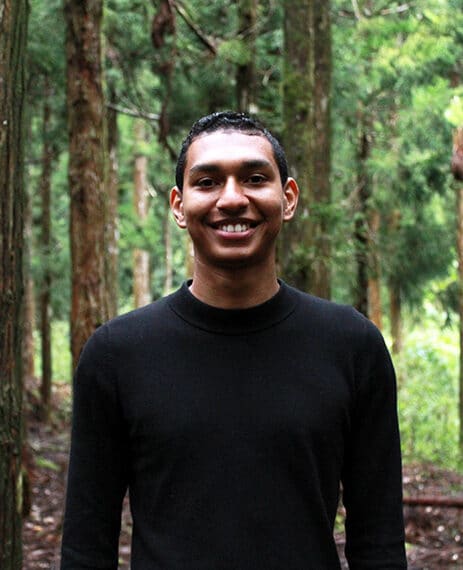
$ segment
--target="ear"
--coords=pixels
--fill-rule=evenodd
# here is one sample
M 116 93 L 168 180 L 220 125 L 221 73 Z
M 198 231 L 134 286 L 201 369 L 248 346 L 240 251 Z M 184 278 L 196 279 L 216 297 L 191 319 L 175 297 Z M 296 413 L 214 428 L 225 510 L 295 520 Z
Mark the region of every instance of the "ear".
M 283 189 L 284 195 L 284 203 L 283 220 L 288 221 L 292 219 L 295 213 L 298 201 L 299 195 L 299 189 L 296 180 L 290 177 L 287 180 Z
M 186 225 L 184 212 L 183 205 L 183 198 L 182 193 L 176 185 L 171 191 L 170 196 L 170 207 L 173 214 L 175 220 L 177 224 L 180 228 L 185 229 Z

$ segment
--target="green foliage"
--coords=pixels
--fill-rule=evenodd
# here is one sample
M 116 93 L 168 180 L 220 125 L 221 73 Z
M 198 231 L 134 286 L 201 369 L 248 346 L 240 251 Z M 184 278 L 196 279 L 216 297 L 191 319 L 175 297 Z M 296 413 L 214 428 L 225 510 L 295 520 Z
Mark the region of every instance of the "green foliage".
M 463 124 L 463 88 L 459 88 L 461 89 L 455 90 L 455 93 L 451 99 L 449 105 L 444 114 L 446 118 L 452 126 L 457 127 Z
M 404 461 L 429 461 L 447 468 L 458 468 L 458 373 L 457 366 L 458 358 L 457 335 L 454 329 L 439 330 L 434 322 L 428 321 L 425 326 L 421 325 L 420 330 L 415 330 L 407 339 L 407 347 L 395 363 L 399 381 L 399 411 Z
M 35 456 L 34 460 L 37 467 L 43 469 L 47 469 L 58 472 L 61 470 L 61 467 L 56 463 L 45 457 L 39 456 Z
M 452 322 L 456 305 L 456 281 L 454 241 L 455 202 L 449 169 L 453 127 L 463 124 L 463 0 L 419 0 L 398 11 L 403 2 L 380 1 L 371 3 L 373 14 L 362 9 L 360 21 L 355 18 L 350 0 L 333 0 L 332 172 L 333 204 L 311 214 L 328 222 L 328 240 L 332 245 L 332 273 L 334 300 L 351 303 L 356 277 L 354 224 L 360 214 L 356 209 L 358 187 L 360 134 L 367 134 L 371 151 L 364 165 L 372 189 L 368 207 L 380 212 L 382 226 L 374 238 L 380 257 L 384 299 L 391 280 L 399 285 L 406 308 L 431 305 Z M 235 81 L 237 66 L 248 62 L 251 54 L 243 34 L 238 32 L 237 2 L 182 1 L 185 18 L 176 11 L 176 35 L 166 39 L 172 58 L 165 62 L 165 51 L 154 49 L 150 36 L 152 20 L 158 5 L 137 0 L 107 0 L 104 7 L 105 89 L 112 104 L 136 114 L 151 115 L 146 121 L 150 136 L 142 143 L 134 144 L 134 117 L 119 113 L 119 305 L 122 311 L 132 309 L 132 252 L 135 247 L 150 251 L 153 299 L 165 293 L 166 261 L 165 224 L 172 230 L 174 287 L 185 278 L 185 235 L 176 228 L 169 216 L 168 193 L 174 182 L 174 155 L 192 122 L 203 114 L 236 106 Z M 69 208 L 66 142 L 64 25 L 61 0 L 30 0 L 29 42 L 27 183 L 33 214 L 32 272 L 38 292 L 46 266 L 52 269 L 53 380 L 70 379 L 68 318 L 70 302 Z M 397 363 L 401 381 L 400 406 L 406 459 L 424 459 L 456 464 L 456 349 L 449 339 L 450 331 L 434 333 L 428 325 L 424 336 L 409 335 L 403 355 Z M 281 95 L 284 12 L 282 3 L 259 3 L 256 45 L 256 104 L 258 116 L 281 138 L 283 131 Z M 39 246 L 40 201 L 38 195 L 43 143 L 42 116 L 47 82 L 51 87 L 52 122 L 50 135 L 55 154 L 52 187 L 52 252 L 42 252 Z M 136 216 L 132 204 L 134 155 L 139 151 L 148 157 L 149 216 L 142 224 Z M 154 117 L 159 114 L 167 97 L 168 148 L 159 141 L 159 123 Z M 167 65 L 173 66 L 170 86 L 163 75 Z M 311 244 L 300 244 L 299 255 L 304 256 Z M 289 143 L 300 148 L 302 142 L 295 137 Z M 206 48 L 199 35 L 216 50 Z
M 65 383 L 71 381 L 72 371 L 72 364 L 70 352 L 70 341 L 69 324 L 68 319 L 63 320 L 59 320 L 55 318 L 52 322 L 51 330 L 52 360 L 52 379 L 54 383 Z M 39 333 L 37 330 L 34 335 L 35 343 L 35 368 L 37 371 L 41 370 L 41 363 L 40 340 Z
M 238 38 L 221 42 L 218 49 L 218 55 L 226 60 L 238 65 L 243 65 L 248 64 L 251 58 L 251 55 L 248 48 L 243 40 Z
M 58 85 L 62 86 L 64 82 L 64 68 L 65 60 L 63 47 L 64 31 L 64 20 L 61 0 L 48 0 L 44 2 L 40 0 L 29 0 L 31 15 L 27 47 L 28 53 L 28 66 L 30 75 L 36 80 L 39 75 L 53 76 Z M 29 87 L 33 89 L 35 84 L 31 83 Z

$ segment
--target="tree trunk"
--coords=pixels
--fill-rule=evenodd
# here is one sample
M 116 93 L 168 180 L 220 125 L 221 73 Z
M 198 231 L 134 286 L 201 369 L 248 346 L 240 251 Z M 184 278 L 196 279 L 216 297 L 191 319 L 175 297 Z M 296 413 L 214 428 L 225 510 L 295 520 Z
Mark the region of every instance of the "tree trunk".
M 326 298 L 331 298 L 330 260 L 331 256 L 329 207 L 331 203 L 331 76 L 332 69 L 331 38 L 330 2 L 316 1 L 314 5 L 314 86 L 314 132 L 312 152 L 314 163 L 313 173 L 314 177 L 313 188 L 314 192 L 312 208 L 316 214 L 313 224 L 314 262 L 311 290 L 315 295 Z
M 134 126 L 134 137 L 137 148 L 134 163 L 134 208 L 140 227 L 143 228 L 145 222 L 148 214 L 148 197 L 147 168 L 148 162 L 144 145 L 146 144 L 145 135 L 144 124 L 142 120 L 136 120 Z M 134 289 L 134 297 L 135 307 L 140 307 L 150 303 L 151 299 L 150 274 L 149 252 L 141 248 L 135 248 L 133 253 Z
M 35 286 L 31 270 L 32 234 L 32 214 L 31 197 L 28 196 L 25 203 L 24 222 L 24 287 L 25 291 L 24 302 L 23 331 L 22 345 L 23 363 L 23 375 L 24 379 L 30 379 L 35 377 L 35 359 L 34 361 L 35 349 L 34 334 L 36 317 L 35 316 L 36 307 L 35 300 Z
M 458 301 L 459 311 L 459 341 L 460 345 L 459 388 L 459 420 L 460 424 L 459 433 L 459 444 L 460 460 L 463 464 L 463 183 L 463 170 L 461 177 L 455 166 L 459 160 L 462 160 L 463 154 L 463 127 L 456 129 L 454 136 L 454 141 L 452 159 L 452 170 L 457 186 L 457 253 L 458 257 L 459 293 Z
M 23 269 L 22 265 L 24 189 L 23 179 L 24 159 L 24 99 L 26 46 L 28 11 L 27 0 L 0 0 L 0 228 L 0 567 L 4 570 L 16 570 L 21 568 L 22 550 L 21 546 L 22 482 L 21 466 L 22 432 L 22 361 L 21 355 L 22 333 Z
M 165 256 L 165 271 L 164 294 L 168 294 L 172 291 L 173 285 L 173 254 L 172 231 L 171 211 L 167 204 L 166 204 L 164 216 L 164 234 Z
M 330 252 L 327 220 L 331 197 L 330 180 L 330 103 L 331 57 L 330 3 L 317 0 L 299 0 L 295 2 L 285 1 L 284 32 L 283 110 L 284 120 L 284 141 L 291 173 L 298 181 L 301 191 L 297 216 L 290 226 L 284 228 L 279 253 L 279 262 L 283 275 L 290 283 L 303 290 L 309 290 L 320 296 L 330 297 L 330 279 L 329 262 Z
M 389 285 L 390 313 L 392 344 L 392 350 L 393 354 L 399 354 L 402 350 L 403 344 L 402 316 L 400 287 L 397 282 L 391 281 Z
M 46 79 L 44 89 L 44 100 L 42 133 L 43 141 L 40 187 L 41 205 L 41 238 L 40 242 L 42 253 L 42 261 L 43 273 L 39 300 L 40 310 L 41 349 L 42 363 L 42 375 L 40 391 L 41 397 L 41 419 L 46 422 L 49 421 L 52 380 L 51 322 L 50 321 L 52 276 L 50 264 L 51 260 L 51 181 L 53 157 L 53 150 L 50 138 L 50 130 L 51 110 L 49 97 L 50 93 L 50 82 Z
M 368 302 L 369 261 L 368 214 L 369 202 L 371 195 L 371 183 L 367 167 L 367 161 L 370 155 L 371 149 L 371 138 L 369 124 L 369 119 L 362 108 L 359 112 L 359 144 L 357 158 L 357 179 L 355 227 L 354 233 L 356 253 L 356 266 L 357 274 L 355 292 L 355 308 L 366 316 L 369 317 Z
M 107 109 L 107 130 L 108 134 L 107 141 L 108 147 L 107 151 L 108 163 L 107 190 L 107 223 L 106 227 L 107 253 L 106 259 L 107 265 L 106 271 L 108 300 L 108 317 L 112 318 L 118 313 L 118 259 L 119 255 L 118 242 L 118 215 L 119 193 L 118 164 L 118 146 L 119 136 L 117 118 L 117 112 L 112 109 Z
M 380 279 L 381 271 L 379 253 L 378 236 L 381 220 L 379 211 L 375 209 L 371 209 L 369 213 L 368 225 L 369 233 L 368 237 L 369 249 L 369 256 L 370 262 L 368 282 L 368 299 L 369 315 L 372 322 L 380 329 L 382 329 L 382 309 L 380 283 Z
M 251 111 L 255 103 L 255 87 L 255 52 L 257 5 L 257 0 L 238 0 L 238 14 L 239 24 L 238 35 L 243 39 L 246 50 L 246 61 L 237 66 L 236 81 L 236 89 L 237 107 L 239 111 L 247 112 Z
M 185 249 L 186 253 L 185 262 L 185 269 L 187 278 L 192 278 L 194 273 L 194 260 L 195 260 L 193 243 L 189 235 L 190 234 L 185 234 Z
M 312 147 L 313 126 L 313 75 L 314 61 L 313 38 L 314 34 L 312 0 L 298 0 L 294 2 L 285 0 L 284 5 L 284 50 L 283 73 L 283 96 L 284 142 L 291 174 L 297 179 L 300 189 L 298 212 L 290 227 L 284 225 L 280 243 L 279 262 L 284 278 L 291 284 L 303 290 L 309 290 L 311 282 L 311 267 L 313 259 L 311 248 L 312 235 L 309 217 L 309 208 L 312 202 L 313 188 L 313 164 L 310 159 Z
M 460 424 L 459 437 L 460 459 L 463 463 L 463 187 L 460 183 L 457 193 L 457 245 L 458 263 L 459 285 L 459 320 L 460 324 L 459 329 L 460 358 L 459 375 L 459 420 Z
M 160 82 L 161 104 L 160 116 L 158 123 L 158 140 L 166 150 L 172 161 L 175 162 L 177 157 L 176 151 L 169 142 L 168 138 L 170 131 L 169 106 L 172 98 L 173 80 L 177 55 L 176 36 L 176 13 L 174 7 L 174 3 L 169 0 L 159 0 L 157 3 L 157 11 L 152 21 L 151 36 L 153 47 L 155 51 L 155 56 L 153 64 L 153 70 L 159 74 Z
M 66 43 L 67 65 L 67 100 L 69 143 L 69 161 L 68 174 L 71 197 L 71 222 L 70 227 L 72 270 L 71 345 L 73 364 L 75 368 L 84 344 L 90 335 L 107 319 L 108 311 L 105 277 L 105 227 L 106 223 L 105 184 L 105 156 L 104 101 L 102 87 L 101 42 L 102 0 L 65 0 L 65 13 L 67 26 Z

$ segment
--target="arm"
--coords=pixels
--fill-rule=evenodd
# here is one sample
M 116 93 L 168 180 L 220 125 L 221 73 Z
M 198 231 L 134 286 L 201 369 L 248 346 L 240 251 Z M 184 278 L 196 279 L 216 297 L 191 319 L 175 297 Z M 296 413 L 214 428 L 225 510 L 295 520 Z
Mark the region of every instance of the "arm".
M 356 399 L 353 411 L 350 437 L 343 475 L 343 497 L 346 510 L 346 556 L 351 570 L 378 569 L 398 569 L 407 568 L 404 546 L 401 461 L 397 411 L 395 375 L 389 354 L 379 331 L 367 322 L 367 338 L 363 353 L 358 357 L 366 363 L 358 367 L 356 381 Z
M 112 372 L 107 340 L 108 330 L 104 325 L 88 341 L 82 353 L 74 378 L 73 420 L 70 461 L 62 546 L 61 570 L 102 569 L 117 569 L 118 551 L 122 502 L 127 486 L 127 446 L 114 378 Z

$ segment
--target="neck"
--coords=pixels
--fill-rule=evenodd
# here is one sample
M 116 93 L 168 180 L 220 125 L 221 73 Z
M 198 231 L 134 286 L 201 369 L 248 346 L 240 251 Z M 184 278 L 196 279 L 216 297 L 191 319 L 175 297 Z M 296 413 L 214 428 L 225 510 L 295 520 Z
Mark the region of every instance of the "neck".
M 273 297 L 279 290 L 275 266 L 260 269 L 255 267 L 242 269 L 238 268 L 230 269 L 214 270 L 203 268 L 200 263 L 196 263 L 194 268 L 193 281 L 190 287 L 191 293 L 200 300 L 209 305 L 225 309 L 248 308 L 261 304 Z

